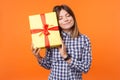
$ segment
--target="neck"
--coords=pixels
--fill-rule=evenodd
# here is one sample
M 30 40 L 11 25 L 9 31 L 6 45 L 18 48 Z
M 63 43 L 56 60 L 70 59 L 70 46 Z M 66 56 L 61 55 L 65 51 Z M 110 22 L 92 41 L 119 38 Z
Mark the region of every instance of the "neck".
M 65 33 L 70 34 L 71 32 L 71 30 L 63 30 Z

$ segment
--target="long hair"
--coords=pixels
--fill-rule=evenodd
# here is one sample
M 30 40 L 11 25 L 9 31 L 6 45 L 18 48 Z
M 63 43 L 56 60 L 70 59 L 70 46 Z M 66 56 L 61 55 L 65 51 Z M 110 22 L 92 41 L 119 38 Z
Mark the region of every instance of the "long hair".
M 58 20 L 59 20 L 59 15 L 61 10 L 64 9 L 66 11 L 73 17 L 74 21 L 74 25 L 72 26 L 70 36 L 73 38 L 78 37 L 80 34 L 77 24 L 75 16 L 73 12 L 70 7 L 69 7 L 66 5 L 58 5 L 54 7 L 53 10 L 55 12 L 56 12 Z M 62 30 L 61 27 L 59 27 L 61 33 Z M 59 23 L 58 22 L 58 24 L 59 24 Z

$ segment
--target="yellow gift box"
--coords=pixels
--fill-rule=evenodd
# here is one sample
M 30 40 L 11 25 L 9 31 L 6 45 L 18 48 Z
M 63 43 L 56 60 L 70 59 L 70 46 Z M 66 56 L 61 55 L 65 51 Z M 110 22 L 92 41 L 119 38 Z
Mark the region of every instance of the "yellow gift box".
M 55 12 L 48 12 L 50 13 L 41 14 L 33 15 L 29 16 L 30 29 L 32 38 L 32 41 L 34 48 L 43 48 L 54 47 L 58 46 L 62 44 L 59 30 L 58 25 L 56 14 Z

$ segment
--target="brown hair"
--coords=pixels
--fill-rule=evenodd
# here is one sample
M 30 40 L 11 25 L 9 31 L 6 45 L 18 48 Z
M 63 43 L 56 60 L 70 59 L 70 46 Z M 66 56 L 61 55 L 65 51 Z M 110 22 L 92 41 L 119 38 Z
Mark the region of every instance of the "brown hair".
M 77 24 L 76 19 L 72 10 L 66 5 L 58 5 L 54 7 L 53 10 L 53 11 L 57 13 L 57 18 L 59 18 L 59 14 L 62 9 L 66 10 L 73 18 L 74 20 L 74 24 L 71 30 L 71 37 L 74 38 L 79 36 L 80 34 Z M 59 27 L 60 28 L 60 32 L 63 30 Z M 58 24 L 59 24 L 59 23 L 58 22 Z

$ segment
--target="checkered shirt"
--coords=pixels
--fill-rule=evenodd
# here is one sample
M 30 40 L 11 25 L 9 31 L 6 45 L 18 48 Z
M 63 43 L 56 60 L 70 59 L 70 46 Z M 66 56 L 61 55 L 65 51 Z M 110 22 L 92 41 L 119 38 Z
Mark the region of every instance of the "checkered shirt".
M 84 73 L 88 72 L 88 71 L 90 68 L 92 58 L 91 53 L 91 46 L 89 38 L 85 35 L 81 34 L 79 37 L 75 38 L 74 39 L 70 37 L 71 36 L 64 32 L 62 32 L 62 37 L 68 54 L 71 55 L 71 63 L 69 64 L 62 58 L 58 49 L 59 48 L 51 48 L 47 49 L 46 54 L 46 55 L 39 64 L 44 67 L 44 68 L 49 69 L 51 70 L 48 80 L 82 80 L 82 75 L 83 71 Z

